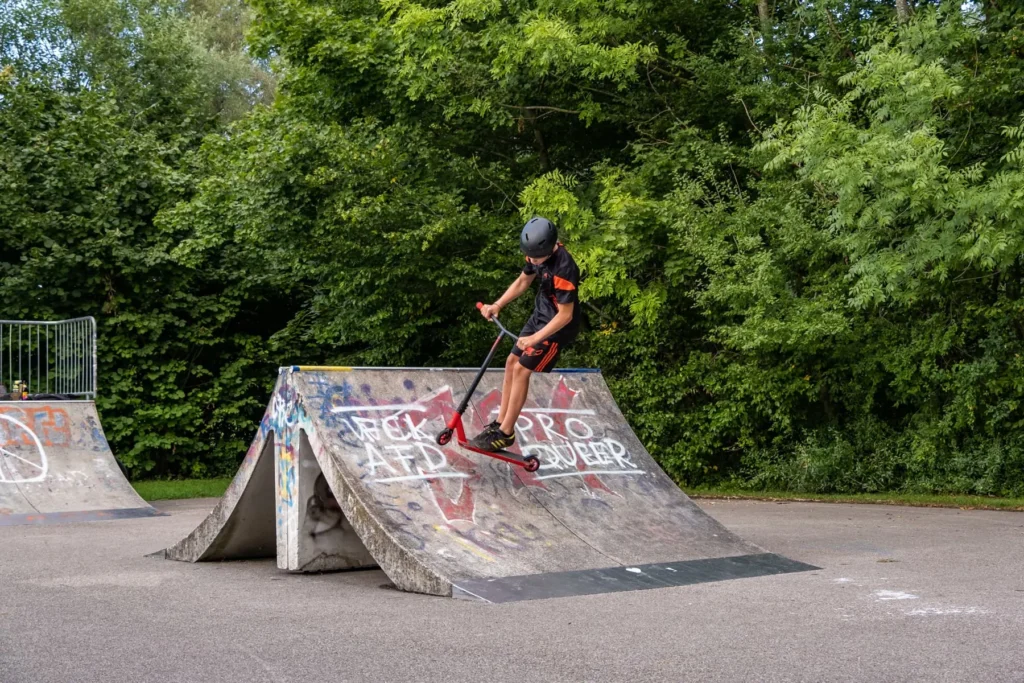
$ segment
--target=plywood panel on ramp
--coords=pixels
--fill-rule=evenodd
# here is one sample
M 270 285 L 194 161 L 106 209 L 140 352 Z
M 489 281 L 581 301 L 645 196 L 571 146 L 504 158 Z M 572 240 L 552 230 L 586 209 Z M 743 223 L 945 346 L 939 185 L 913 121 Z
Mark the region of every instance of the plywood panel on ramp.
M 536 474 L 434 440 L 473 376 L 473 369 L 283 369 L 256 441 L 220 507 L 186 539 L 164 552 L 165 557 L 192 561 L 251 556 L 256 548 L 271 556 L 268 508 L 274 505 L 274 541 L 279 567 L 297 572 L 379 565 L 400 589 L 496 601 L 645 588 L 810 569 L 743 541 L 700 510 L 658 467 L 628 426 L 598 371 L 566 371 L 532 377 L 531 398 L 518 424 L 518 451 L 537 454 L 543 464 Z M 465 417 L 471 433 L 491 420 L 500 402 L 500 371 L 487 374 Z M 274 471 L 272 490 L 266 473 Z
M 46 524 L 148 516 L 160 514 L 139 497 L 119 468 L 103 433 L 94 403 L 90 401 L 18 401 L 0 403 L 0 525 L 27 524 Z

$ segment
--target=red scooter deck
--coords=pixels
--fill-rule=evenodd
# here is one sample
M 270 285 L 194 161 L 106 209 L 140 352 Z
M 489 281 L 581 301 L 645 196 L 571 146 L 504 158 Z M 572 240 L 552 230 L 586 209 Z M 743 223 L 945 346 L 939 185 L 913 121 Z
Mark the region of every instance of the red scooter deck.
M 534 456 L 521 456 L 502 449 L 495 451 L 488 451 L 474 447 L 465 442 L 460 441 L 459 446 L 473 452 L 497 459 L 522 467 L 530 472 L 534 472 L 538 470 L 540 465 L 539 459 Z
M 530 472 L 536 472 L 540 466 L 540 460 L 534 455 L 522 456 L 505 450 L 489 451 L 477 448 L 469 444 L 466 439 L 461 414 L 457 412 L 451 419 L 447 428 L 438 435 L 437 444 L 444 446 L 450 443 L 453 435 L 457 437 L 457 442 L 459 446 L 467 450 L 512 464 L 523 468 Z
M 442 446 L 448 445 L 455 435 L 459 445 L 467 450 L 506 462 L 523 468 L 530 472 L 536 472 L 540 466 L 540 460 L 534 455 L 521 456 L 505 450 L 489 451 L 474 447 L 467 442 L 462 417 L 469 404 L 470 399 L 491 362 L 504 336 L 508 336 L 513 340 L 517 339 L 516 335 L 508 331 L 494 315 L 491 320 L 498 327 L 500 331 L 476 376 L 463 399 L 443 431 L 439 433 L 436 439 L 437 443 Z M 481 309 L 483 304 L 477 301 L 476 308 Z

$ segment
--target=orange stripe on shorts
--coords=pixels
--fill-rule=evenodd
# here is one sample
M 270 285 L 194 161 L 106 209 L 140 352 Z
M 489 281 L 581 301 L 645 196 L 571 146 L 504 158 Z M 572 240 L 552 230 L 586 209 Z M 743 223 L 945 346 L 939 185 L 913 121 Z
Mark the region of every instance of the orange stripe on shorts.
M 558 344 L 554 342 L 551 342 L 551 348 L 545 356 L 537 367 L 536 371 L 542 371 L 554 356 L 558 348 Z

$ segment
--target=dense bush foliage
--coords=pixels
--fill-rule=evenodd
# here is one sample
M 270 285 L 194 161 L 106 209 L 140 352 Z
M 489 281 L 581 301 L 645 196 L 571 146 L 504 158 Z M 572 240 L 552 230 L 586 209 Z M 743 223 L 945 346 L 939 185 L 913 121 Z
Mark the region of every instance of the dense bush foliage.
M 515 273 L 517 227 L 534 212 L 556 219 L 583 272 L 588 330 L 568 362 L 601 366 L 638 433 L 667 470 L 686 484 L 729 479 L 754 487 L 853 492 L 892 489 L 1024 495 L 1024 30 L 1024 12 L 1007 3 L 844 1 L 630 2 L 252 0 L 248 53 L 236 37 L 250 14 L 238 3 L 160 3 L 137 0 L 69 0 L 0 15 L 4 68 L 0 83 L 0 295 L 5 317 L 95 314 L 103 321 L 103 417 L 120 456 L 136 471 L 170 475 L 231 471 L 279 363 L 468 364 L 480 356 L 490 330 L 474 321 L 473 300 L 495 297 Z M 68 47 L 33 56 L 33 44 Z
M 231 252 L 218 253 L 200 268 L 182 268 L 169 254 L 188 234 L 155 222 L 158 212 L 189 196 L 195 179 L 185 160 L 207 134 L 217 131 L 227 112 L 243 106 L 225 95 L 232 90 L 210 75 L 230 71 L 229 64 L 208 51 L 185 16 L 153 7 L 91 1 L 56 4 L 11 5 L 0 17 L 0 36 L 20 35 L 20 40 L 3 40 L 5 65 L 0 74 L 0 309 L 5 319 L 60 319 L 90 314 L 98 319 L 100 338 L 100 407 L 107 436 L 122 462 L 137 471 L 198 475 L 229 470 L 242 452 L 268 382 L 266 347 L 253 302 L 260 300 L 241 263 Z M 248 93 L 258 93 L 248 65 L 232 83 L 249 83 Z

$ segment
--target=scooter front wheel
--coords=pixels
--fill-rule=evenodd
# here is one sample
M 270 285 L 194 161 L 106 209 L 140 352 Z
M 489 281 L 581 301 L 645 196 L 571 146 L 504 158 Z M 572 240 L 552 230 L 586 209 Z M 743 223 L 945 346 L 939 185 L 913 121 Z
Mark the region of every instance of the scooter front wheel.
M 439 433 L 436 440 L 439 445 L 443 446 L 447 445 L 451 441 L 453 434 L 453 428 L 447 428 Z

